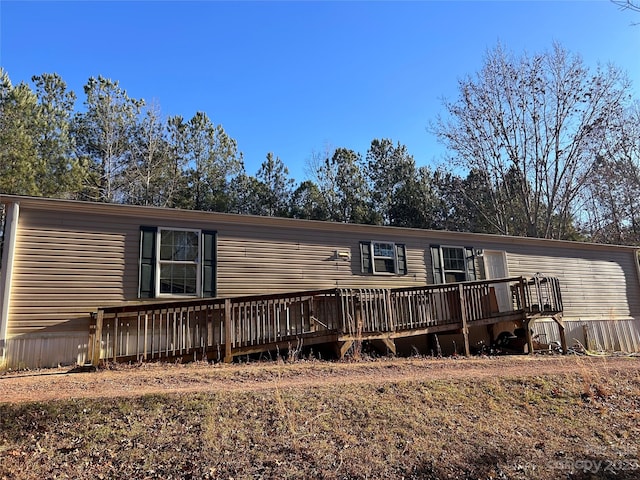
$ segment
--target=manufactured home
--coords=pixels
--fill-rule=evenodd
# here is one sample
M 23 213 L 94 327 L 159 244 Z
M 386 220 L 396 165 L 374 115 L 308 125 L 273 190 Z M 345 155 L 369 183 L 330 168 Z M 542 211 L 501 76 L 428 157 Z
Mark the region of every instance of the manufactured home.
M 432 346 L 434 334 L 443 352 L 467 352 L 483 342 L 490 342 L 502 332 L 524 327 L 531 347 L 531 331 L 546 343 L 563 340 L 563 344 L 581 343 L 608 350 L 640 351 L 640 278 L 638 248 L 480 234 L 337 223 L 1 195 L 4 212 L 0 296 L 0 360 L 5 368 L 31 368 L 109 360 L 189 356 L 230 360 L 237 355 L 288 346 L 335 343 L 342 355 L 357 338 L 377 342 L 392 351 L 403 346 L 424 351 Z

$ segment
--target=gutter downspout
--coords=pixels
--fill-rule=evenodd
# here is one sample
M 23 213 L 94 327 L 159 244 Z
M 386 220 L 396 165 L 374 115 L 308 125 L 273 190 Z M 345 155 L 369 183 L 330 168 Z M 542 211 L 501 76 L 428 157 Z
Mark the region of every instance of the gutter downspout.
M 0 268 L 0 366 L 6 361 L 7 353 L 6 343 L 8 327 L 12 280 L 17 228 L 19 215 L 19 203 L 9 203 L 5 205 L 6 211 L 4 235 L 4 244 Z

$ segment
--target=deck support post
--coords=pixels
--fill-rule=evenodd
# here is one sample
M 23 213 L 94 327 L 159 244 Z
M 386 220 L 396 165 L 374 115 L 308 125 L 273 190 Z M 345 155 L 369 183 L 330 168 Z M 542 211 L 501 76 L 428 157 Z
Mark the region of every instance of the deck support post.
M 525 331 L 528 350 L 529 355 L 534 353 L 533 338 L 531 332 L 531 324 L 533 323 L 533 319 L 529 318 L 525 318 L 523 322 L 526 332 Z
M 391 353 L 392 355 L 396 355 L 397 352 L 395 343 L 393 339 L 389 338 L 380 339 L 372 340 L 371 343 L 374 347 L 382 353 L 385 354 Z
M 459 290 L 459 296 L 461 316 L 462 326 L 462 332 L 464 339 L 464 348 L 465 356 L 470 357 L 469 333 L 469 329 L 467 323 L 467 311 L 464 293 L 464 287 L 461 283 L 458 288 Z
M 494 325 L 496 324 L 488 324 L 487 327 L 487 331 L 489 338 L 489 345 L 493 345 L 494 341 L 495 343 L 495 338 Z
M 551 317 L 556 322 L 558 326 L 561 345 L 562 350 L 563 354 L 567 354 L 568 350 L 566 339 L 565 326 L 560 314 L 558 314 Z
M 231 309 L 231 300 L 227 298 L 224 303 L 224 320 L 225 342 L 225 348 L 224 363 L 232 363 L 233 359 L 232 350 L 232 325 L 231 318 L 232 320 Z
M 338 341 L 336 345 L 336 355 L 337 355 L 339 359 L 343 359 L 348 350 L 353 346 L 354 342 L 353 340 L 349 340 L 347 341 Z

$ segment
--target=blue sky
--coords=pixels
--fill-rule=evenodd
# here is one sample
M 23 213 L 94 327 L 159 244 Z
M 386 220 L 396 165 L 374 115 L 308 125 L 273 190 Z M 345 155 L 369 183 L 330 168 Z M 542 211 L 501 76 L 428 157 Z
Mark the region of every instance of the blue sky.
M 364 154 L 373 138 L 387 138 L 404 143 L 419 165 L 434 165 L 442 161 L 446 153 L 426 128 L 442 109 L 442 97 L 453 99 L 457 94 L 457 79 L 480 70 L 485 52 L 499 42 L 516 53 L 548 50 L 555 40 L 590 64 L 612 62 L 626 71 L 633 82 L 636 98 L 640 96 L 640 24 L 640 14 L 620 10 L 609 1 L 463 2 L 250 2 L 93 1 L 43 2 L 0 0 L 0 65 L 6 69 L 14 85 L 36 74 L 58 72 L 83 101 L 82 87 L 90 76 L 102 75 L 118 81 L 131 97 L 158 102 L 164 115 L 181 115 L 187 119 L 200 109 L 237 141 L 249 173 L 254 175 L 269 151 L 280 157 L 298 182 L 306 177 L 305 165 L 313 152 L 323 151 L 325 146 L 350 148 Z

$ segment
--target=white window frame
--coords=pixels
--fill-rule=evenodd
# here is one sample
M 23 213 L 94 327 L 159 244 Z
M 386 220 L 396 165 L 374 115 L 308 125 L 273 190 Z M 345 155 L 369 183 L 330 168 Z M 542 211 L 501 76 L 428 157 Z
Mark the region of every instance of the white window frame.
M 155 285 L 157 297 L 201 297 L 202 279 L 201 265 L 202 253 L 202 234 L 200 229 L 193 229 L 174 227 L 158 227 L 156 235 L 156 260 Z M 197 258 L 193 261 L 170 261 L 161 259 L 161 244 L 163 231 L 178 231 L 195 233 L 198 239 L 197 252 Z M 196 286 L 194 293 L 161 293 L 160 285 L 161 279 L 161 266 L 169 264 L 174 265 L 195 265 L 196 269 Z
M 370 240 L 370 250 L 372 273 L 375 275 L 398 275 L 398 265 L 396 245 L 394 242 L 382 241 Z M 393 272 L 382 271 L 380 272 L 376 271 L 375 260 L 377 259 L 392 259 L 394 268 Z M 375 244 L 380 244 L 391 245 L 392 252 L 392 256 L 375 255 Z
M 467 281 L 467 274 L 465 252 L 465 246 L 449 245 L 440 245 L 440 254 L 443 282 L 444 280 L 446 284 L 446 276 L 447 272 L 458 273 L 462 273 L 464 276 L 464 281 Z M 454 249 L 462 251 L 462 255 L 463 269 L 461 270 L 449 269 L 445 268 L 444 248 L 450 249 Z

